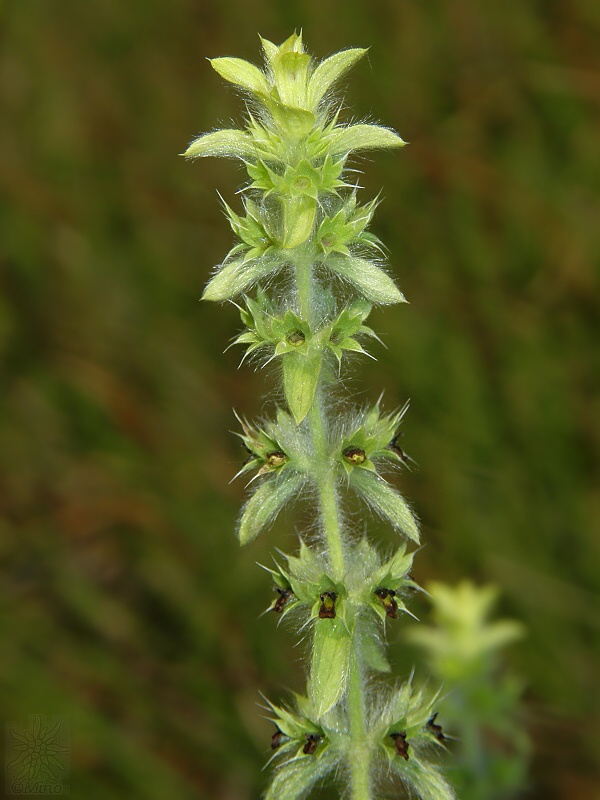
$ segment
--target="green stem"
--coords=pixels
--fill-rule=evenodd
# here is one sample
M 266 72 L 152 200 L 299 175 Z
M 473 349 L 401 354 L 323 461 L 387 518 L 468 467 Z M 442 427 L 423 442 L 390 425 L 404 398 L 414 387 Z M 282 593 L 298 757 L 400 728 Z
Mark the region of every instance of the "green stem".
M 324 425 L 320 392 L 317 392 L 317 396 L 308 417 L 314 447 L 317 470 L 319 493 L 319 498 L 323 527 L 327 543 L 329 558 L 334 580 L 338 582 L 342 581 L 346 570 L 335 475 L 331 462 Z
M 351 764 L 352 800 L 371 800 L 370 761 L 371 752 L 365 734 L 365 715 L 364 674 L 355 630 L 353 630 L 352 644 L 354 651 L 351 658 L 348 691 L 348 701 L 351 744 Z M 319 495 L 322 519 L 333 577 L 336 582 L 342 581 L 345 573 L 345 563 L 342 531 L 340 521 L 339 507 L 334 474 L 325 448 L 323 454 L 326 458 L 317 462 L 324 467 L 320 473 L 319 488 Z M 315 444 L 316 457 L 319 458 L 320 447 L 327 448 L 319 395 L 309 415 L 309 423 Z
M 312 251 L 308 248 L 301 248 L 294 261 L 296 275 L 297 289 L 298 312 L 301 318 L 308 322 L 312 328 L 313 320 L 313 309 L 312 296 L 313 256 Z
M 359 652 L 355 650 L 352 657 L 349 680 L 348 702 L 350 721 L 350 732 L 352 744 L 351 761 L 352 800 L 371 800 L 370 759 L 371 752 L 365 737 L 365 713 L 364 676 Z
M 321 388 L 316 393 L 315 401 L 308 415 L 308 423 L 314 448 L 315 470 L 323 528 L 327 544 L 332 576 L 337 583 L 343 580 L 346 570 L 341 521 L 335 474 L 328 443 Z M 353 630 L 353 653 L 351 659 L 348 692 L 348 701 L 351 742 L 351 766 L 352 800 L 371 800 L 370 759 L 371 754 L 369 744 L 366 740 L 365 719 L 364 673 L 356 637 Z M 301 318 L 314 325 L 312 279 L 313 275 L 312 254 L 307 249 L 295 261 L 297 286 L 298 312 Z
M 314 449 L 315 477 L 319 490 L 319 496 L 323 527 L 325 533 L 333 576 L 336 581 L 342 581 L 345 571 L 345 564 L 342 533 L 340 523 L 335 476 L 328 445 L 322 397 L 322 393 L 319 386 L 312 407 L 308 415 L 308 423 Z M 296 255 L 295 264 L 297 290 L 298 312 L 301 318 L 309 322 L 312 329 L 315 325 L 312 282 L 313 278 L 313 251 L 307 246 Z

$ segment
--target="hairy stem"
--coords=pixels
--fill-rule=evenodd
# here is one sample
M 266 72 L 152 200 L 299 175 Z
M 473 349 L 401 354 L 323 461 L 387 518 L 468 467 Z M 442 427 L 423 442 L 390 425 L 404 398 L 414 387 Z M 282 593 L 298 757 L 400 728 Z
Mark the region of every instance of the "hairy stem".
M 328 451 L 327 438 L 324 423 L 321 394 L 319 391 L 308 417 L 308 422 L 315 451 L 315 460 L 318 467 L 317 481 L 319 488 L 319 500 L 323 529 L 325 534 L 332 573 L 335 581 L 341 581 L 346 571 L 343 542 L 335 477 L 331 464 L 331 458 Z
M 351 660 L 348 693 L 348 702 L 350 726 L 350 736 L 352 744 L 351 776 L 352 788 L 352 800 L 371 800 L 370 763 L 370 751 L 365 735 L 365 706 L 364 673 L 355 632 L 353 632 L 353 652 Z M 328 458 L 322 459 L 317 456 L 319 463 L 325 465 L 319 480 L 319 497 L 323 527 L 327 543 L 331 567 L 335 580 L 339 581 L 344 577 L 345 565 L 339 507 L 334 474 L 330 466 Z M 319 395 L 309 415 L 309 422 L 316 446 L 326 446 L 326 439 L 324 435 L 320 396 Z
M 331 567 L 336 581 L 342 581 L 345 571 L 345 564 L 343 542 L 334 471 L 331 464 L 321 386 L 317 391 L 314 403 L 308 415 L 308 423 L 314 449 L 314 462 L 318 471 L 315 478 L 319 488 L 319 500 L 323 527 L 326 539 Z M 300 317 L 308 322 L 314 329 L 313 276 L 313 252 L 307 244 L 297 255 L 294 263 L 296 276 L 298 310 Z
M 298 248 L 300 252 L 296 254 L 294 261 L 297 289 L 297 296 L 298 312 L 301 318 L 305 320 L 312 326 L 314 314 L 314 305 L 312 301 L 313 254 L 310 248 L 305 245 L 303 248 Z
M 323 530 L 325 535 L 331 569 L 335 580 L 342 582 L 346 569 L 343 541 L 343 536 L 335 474 L 329 450 L 321 387 L 320 386 L 308 416 L 308 423 L 314 448 L 315 463 L 318 467 L 317 482 L 319 489 L 319 500 Z M 353 636 L 354 651 L 351 658 L 348 697 L 348 701 L 352 747 L 351 781 L 352 787 L 352 800 L 371 800 L 370 761 L 370 751 L 365 736 L 365 717 L 364 674 L 356 636 Z M 312 284 L 313 274 L 312 254 L 307 250 L 296 260 L 298 310 L 301 317 L 314 326 L 314 309 Z
M 352 800 L 371 800 L 370 759 L 371 752 L 365 737 L 365 708 L 364 675 L 359 653 L 356 648 L 352 658 L 349 685 L 348 703 L 350 720 L 350 731 L 352 746 L 351 772 L 352 790 Z

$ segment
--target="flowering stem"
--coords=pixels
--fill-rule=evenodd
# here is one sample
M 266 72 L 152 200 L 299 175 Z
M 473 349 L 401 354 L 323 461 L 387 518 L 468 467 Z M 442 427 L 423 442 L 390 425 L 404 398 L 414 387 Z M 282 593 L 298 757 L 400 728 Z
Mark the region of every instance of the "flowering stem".
M 239 58 L 213 58 L 210 65 L 225 79 L 250 96 L 252 113 L 244 129 L 223 129 L 202 135 L 187 148 L 186 157 L 222 156 L 240 159 L 248 171 L 241 216 L 225 204 L 226 214 L 238 240 L 206 286 L 202 299 L 221 302 L 243 296 L 240 314 L 245 328 L 233 342 L 247 346 L 247 356 L 281 360 L 285 406 L 258 428 L 243 420 L 241 438 L 249 454 L 239 474 L 258 470 L 252 492 L 241 513 L 237 531 L 241 544 L 250 544 L 305 487 L 317 499 L 320 535 L 326 551 L 301 542 L 300 553 L 271 569 L 277 594 L 271 605 L 274 614 L 298 613 L 313 633 L 307 697 L 297 696 L 294 710 L 270 704 L 276 729 L 271 744 L 282 758 L 264 800 L 298 800 L 330 774 L 345 768 L 351 800 L 371 800 L 377 765 L 388 755 L 390 770 L 427 800 L 454 800 L 449 786 L 430 763 L 424 769 L 407 762 L 437 738 L 430 728 L 433 702 L 407 684 L 394 692 L 376 684 L 366 692 L 367 675 L 390 671 L 381 634 L 382 621 L 398 618 L 404 591 L 415 586 L 410 577 L 412 558 L 403 541 L 387 560 L 366 537 L 353 543 L 340 507 L 347 490 L 358 495 L 397 531 L 418 544 L 418 524 L 401 494 L 380 476 L 382 465 L 402 466 L 408 460 L 396 442 L 403 413 L 383 414 L 378 405 L 352 411 L 330 410 L 329 369 L 351 354 L 365 354 L 360 338 L 377 336 L 365 322 L 373 306 L 406 302 L 401 292 L 379 262 L 380 242 L 367 228 L 377 202 L 358 204 L 355 180 L 349 178 L 346 163 L 354 151 L 401 147 L 405 142 L 391 129 L 371 124 L 337 124 L 338 104 L 331 92 L 338 80 L 368 51 L 350 47 L 317 64 L 305 51 L 301 34 L 295 33 L 279 46 L 263 39 L 265 70 Z

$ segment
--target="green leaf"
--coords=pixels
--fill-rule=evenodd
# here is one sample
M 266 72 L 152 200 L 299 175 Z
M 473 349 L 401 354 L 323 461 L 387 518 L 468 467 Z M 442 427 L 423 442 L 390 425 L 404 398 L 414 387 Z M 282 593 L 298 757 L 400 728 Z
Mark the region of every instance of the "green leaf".
M 317 718 L 321 718 L 325 714 L 338 702 L 345 692 L 348 678 L 351 652 L 352 638 L 342 620 L 316 619 L 311 667 L 310 691 Z
M 283 212 L 283 229 L 282 248 L 289 249 L 296 247 L 305 242 L 311 234 L 316 213 L 317 201 L 307 195 L 288 198 L 282 198 Z
M 403 146 L 406 144 L 399 135 L 390 129 L 381 126 L 366 124 L 356 124 L 344 128 L 336 127 L 331 134 L 330 152 L 332 155 L 351 152 L 355 150 L 374 149 L 380 149 Z
M 306 719 L 297 713 L 284 707 L 275 705 L 271 701 L 267 700 L 268 703 L 273 712 L 273 716 L 270 718 L 285 735 L 293 739 L 301 740 L 304 736 L 305 732 L 309 731 L 311 732 L 316 731 L 315 726 L 310 725 Z
M 396 589 L 404 580 L 411 581 L 408 577 L 413 561 L 414 553 L 406 554 L 406 545 L 404 542 L 391 558 L 380 567 L 373 575 L 373 582 L 385 586 L 389 583 L 388 588 Z M 412 581 L 409 585 L 413 586 Z
M 254 65 L 249 62 L 239 58 L 225 57 L 210 59 L 211 65 L 219 75 L 228 81 L 254 94 L 268 94 L 270 90 L 269 84 L 264 74 Z
M 375 304 L 392 304 L 402 302 L 407 302 L 390 276 L 379 267 L 369 261 L 357 257 L 333 255 L 327 258 L 323 263 L 342 278 L 353 284 L 367 300 Z
M 303 108 L 306 103 L 306 79 L 311 60 L 308 54 L 295 51 L 280 54 L 272 63 L 278 94 L 283 103 L 289 106 Z
M 251 138 L 244 131 L 233 129 L 224 129 L 205 134 L 193 141 L 182 155 L 190 159 L 209 156 L 239 158 L 243 160 L 255 157 L 255 150 Z
M 297 424 L 305 418 L 313 403 L 318 385 L 322 362 L 321 353 L 311 354 L 290 352 L 283 355 L 284 390 L 287 403 Z
M 259 35 L 263 49 L 266 58 L 270 61 L 278 54 L 279 48 L 275 44 Z
M 455 800 L 455 795 L 452 788 L 438 770 L 432 765 L 423 761 L 411 754 L 408 761 L 396 756 L 391 760 L 391 765 L 397 775 L 410 785 L 416 796 L 424 800 Z
M 265 480 L 254 493 L 245 505 L 239 522 L 238 535 L 241 544 L 244 545 L 254 540 L 265 526 L 270 524 L 279 512 L 300 490 L 303 482 L 303 477 L 290 471 Z
M 259 97 L 270 112 L 276 125 L 284 136 L 289 137 L 294 140 L 298 140 L 308 135 L 314 127 L 316 122 L 316 118 L 314 114 L 307 110 L 283 104 L 271 97 L 265 96 Z
M 391 666 L 386 656 L 384 646 L 378 637 L 375 631 L 372 632 L 367 629 L 362 632 L 361 639 L 361 654 L 366 666 L 376 671 L 388 673 L 391 671 Z
M 417 522 L 407 503 L 397 490 L 374 473 L 361 469 L 354 469 L 350 476 L 350 484 L 373 509 L 410 539 L 419 544 L 420 538 Z
M 284 764 L 276 773 L 266 795 L 264 800 L 298 800 L 306 795 L 314 784 L 332 770 L 336 764 L 335 755 L 331 750 L 327 750 L 320 756 L 311 756 L 299 757 Z
M 241 257 L 223 265 L 208 283 L 202 296 L 202 300 L 223 301 L 232 298 L 244 292 L 256 282 L 283 266 L 280 259 L 265 257 L 257 259 L 250 259 Z
M 319 586 L 323 570 L 323 564 L 321 558 L 301 540 L 299 556 L 285 556 L 287 560 L 291 585 L 297 597 L 305 602 L 313 602 L 318 594 Z
M 331 56 L 320 63 L 315 70 L 309 81 L 309 106 L 315 108 L 333 84 L 361 58 L 367 53 L 367 49 L 361 48 L 355 48 L 353 49 L 346 49 Z

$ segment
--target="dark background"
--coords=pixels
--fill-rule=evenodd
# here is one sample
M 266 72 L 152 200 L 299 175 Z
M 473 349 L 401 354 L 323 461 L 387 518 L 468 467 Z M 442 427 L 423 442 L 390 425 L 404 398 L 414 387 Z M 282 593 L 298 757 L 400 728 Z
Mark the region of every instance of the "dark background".
M 377 363 L 357 362 L 348 390 L 360 402 L 376 399 L 383 388 L 389 410 L 411 399 L 403 446 L 421 466 L 401 480 L 423 521 L 425 547 L 416 558 L 415 579 L 495 581 L 502 589 L 502 613 L 524 621 L 530 633 L 509 655 L 525 684 L 525 718 L 534 742 L 530 798 L 599 798 L 600 662 L 599 317 L 600 195 L 600 4 L 595 0 L 476 2 L 264 0 L 6 0 L 1 13 L 0 240 L 0 469 L 2 592 L 1 715 L 10 722 L 34 713 L 67 715 L 72 735 L 72 795 L 92 800 L 191 798 L 245 800 L 259 796 L 271 729 L 256 707 L 259 689 L 276 700 L 304 683 L 295 637 L 259 614 L 272 598 L 270 580 L 254 561 L 268 562 L 273 547 L 295 548 L 294 516 L 242 552 L 233 535 L 244 482 L 228 483 L 242 460 L 231 407 L 250 417 L 268 411 L 274 376 L 236 367 L 241 352 L 221 352 L 240 325 L 234 308 L 197 303 L 203 284 L 233 241 L 214 190 L 233 203 L 244 174 L 231 162 L 208 159 L 192 165 L 177 157 L 196 133 L 241 120 L 241 102 L 203 58 L 230 54 L 259 61 L 258 32 L 278 43 L 302 26 L 309 50 L 320 58 L 347 46 L 371 46 L 369 57 L 352 74 L 346 98 L 356 117 L 380 119 L 412 144 L 401 152 L 374 154 L 361 162 L 365 200 L 385 188 L 373 229 L 391 249 L 391 267 L 411 305 L 377 312 L 372 321 L 388 348 L 376 347 Z M 393 653 L 400 672 L 411 668 L 396 632 Z M 389 544 L 391 533 L 374 525 L 372 534 Z

